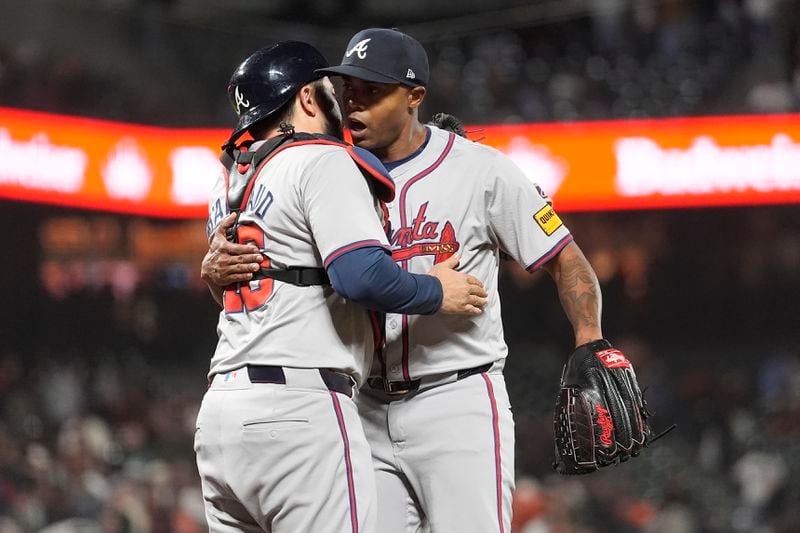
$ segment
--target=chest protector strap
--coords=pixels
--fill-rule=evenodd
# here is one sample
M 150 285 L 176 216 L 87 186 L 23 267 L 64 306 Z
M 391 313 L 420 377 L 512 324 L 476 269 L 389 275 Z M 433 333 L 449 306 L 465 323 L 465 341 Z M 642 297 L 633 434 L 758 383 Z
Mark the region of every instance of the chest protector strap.
M 364 150 L 342 142 L 333 137 L 316 134 L 296 133 L 289 136 L 281 136 L 270 139 L 253 151 L 247 150 L 253 142 L 247 142 L 235 147 L 228 147 L 219 158 L 226 170 L 225 174 L 226 198 L 229 209 L 237 214 L 237 221 L 228 231 L 227 237 L 232 242 L 237 242 L 238 217 L 246 207 L 255 182 L 256 177 L 263 166 L 278 153 L 291 147 L 311 144 L 340 146 L 345 149 L 370 184 L 371 188 L 382 202 L 390 201 L 394 198 L 395 190 L 393 181 L 376 157 Z M 287 269 L 263 268 L 254 273 L 253 280 L 269 278 L 299 286 L 329 285 L 330 281 L 324 268 L 312 267 L 291 267 Z

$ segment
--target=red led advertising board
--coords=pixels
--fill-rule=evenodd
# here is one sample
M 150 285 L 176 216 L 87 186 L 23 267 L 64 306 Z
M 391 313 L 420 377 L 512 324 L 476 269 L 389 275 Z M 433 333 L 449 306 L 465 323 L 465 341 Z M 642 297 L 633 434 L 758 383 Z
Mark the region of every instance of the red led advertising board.
M 558 211 L 573 211 L 800 203 L 800 115 L 751 116 L 541 124 L 472 126 L 467 130 L 482 130 L 470 136 L 507 154 L 554 199 Z M 227 138 L 227 130 L 170 129 L 0 108 L 0 198 L 5 198 L 151 216 L 181 218 L 205 218 L 208 192 L 220 169 L 217 158 L 221 142 Z

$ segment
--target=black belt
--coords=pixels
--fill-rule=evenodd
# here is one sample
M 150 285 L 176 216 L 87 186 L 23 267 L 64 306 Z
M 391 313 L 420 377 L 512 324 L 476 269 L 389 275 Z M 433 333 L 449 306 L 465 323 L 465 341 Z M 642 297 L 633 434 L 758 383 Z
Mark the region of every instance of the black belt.
M 282 367 L 276 366 L 248 365 L 247 370 L 251 383 L 261 383 L 286 384 L 286 378 Z M 329 369 L 319 369 L 320 376 L 329 390 L 343 394 L 352 397 L 353 382 L 348 375 Z
M 367 379 L 366 384 L 371 388 L 382 392 L 388 395 L 395 395 L 400 396 L 418 390 L 423 380 L 419 379 L 404 381 L 388 381 L 381 377 L 372 377 Z M 456 381 L 477 374 L 487 371 L 492 367 L 493 363 L 488 363 L 480 366 L 467 369 L 457 370 Z

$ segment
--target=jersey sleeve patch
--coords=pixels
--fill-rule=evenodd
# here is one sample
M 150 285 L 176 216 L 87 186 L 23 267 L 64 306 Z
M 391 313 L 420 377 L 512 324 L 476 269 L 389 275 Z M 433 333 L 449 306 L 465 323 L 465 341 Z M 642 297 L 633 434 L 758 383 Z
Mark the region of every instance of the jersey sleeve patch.
M 536 222 L 548 237 L 551 235 L 563 225 L 561 220 L 550 205 L 547 205 L 535 213 L 533 217 Z

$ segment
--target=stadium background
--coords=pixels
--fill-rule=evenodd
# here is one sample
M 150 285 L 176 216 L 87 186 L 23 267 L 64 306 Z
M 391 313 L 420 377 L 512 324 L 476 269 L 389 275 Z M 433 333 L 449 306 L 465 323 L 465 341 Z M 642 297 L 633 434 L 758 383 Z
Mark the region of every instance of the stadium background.
M 472 124 L 563 123 L 598 120 L 792 113 L 800 108 L 800 7 L 793 0 L 570 0 L 527 2 L 503 0 L 421 1 L 328 0 L 313 2 L 234 0 L 5 0 L 0 7 L 0 106 L 177 128 L 228 128 L 233 121 L 223 88 L 234 66 L 251 51 L 279 38 L 309 40 L 336 62 L 351 34 L 362 27 L 396 25 L 420 39 L 429 51 L 434 76 L 422 119 L 444 109 Z M 570 331 L 546 275 L 528 275 L 505 263 L 501 291 L 510 356 L 506 372 L 517 424 L 517 480 L 514 532 L 654 531 L 799 531 L 800 365 L 800 206 L 787 204 L 697 208 L 571 211 L 562 214 L 598 272 L 604 290 L 604 332 L 632 356 L 659 424 L 676 421 L 680 428 L 635 461 L 584 478 L 559 478 L 551 473 L 551 411 L 561 365 L 571 347 Z M 0 279 L 0 531 L 203 531 L 202 504 L 191 445 L 195 416 L 215 338 L 216 310 L 197 275 L 205 244 L 204 220 L 173 220 L 0 199 L 0 225 L 6 234 Z

